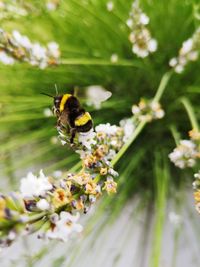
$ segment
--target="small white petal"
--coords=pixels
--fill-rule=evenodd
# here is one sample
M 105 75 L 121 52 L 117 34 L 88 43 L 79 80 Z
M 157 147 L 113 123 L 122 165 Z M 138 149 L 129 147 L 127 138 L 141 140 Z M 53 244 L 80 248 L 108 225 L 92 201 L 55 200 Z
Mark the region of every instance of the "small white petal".
M 39 207 L 39 209 L 45 211 L 43 210 L 48 210 L 50 207 L 50 205 L 46 199 L 40 199 L 37 203 L 36 205 L 38 209 Z

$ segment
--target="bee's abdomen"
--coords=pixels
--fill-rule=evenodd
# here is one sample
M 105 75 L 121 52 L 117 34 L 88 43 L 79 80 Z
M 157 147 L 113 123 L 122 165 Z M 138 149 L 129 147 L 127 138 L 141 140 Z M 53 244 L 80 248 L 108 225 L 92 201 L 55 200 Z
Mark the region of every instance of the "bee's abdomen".
M 75 126 L 78 132 L 86 132 L 90 130 L 93 126 L 92 119 L 89 113 L 87 112 L 85 112 L 83 113 L 75 119 Z
M 93 124 L 92 120 L 89 120 L 87 123 L 81 126 L 76 126 L 77 131 L 81 133 L 82 132 L 87 132 L 91 130 L 93 126 Z

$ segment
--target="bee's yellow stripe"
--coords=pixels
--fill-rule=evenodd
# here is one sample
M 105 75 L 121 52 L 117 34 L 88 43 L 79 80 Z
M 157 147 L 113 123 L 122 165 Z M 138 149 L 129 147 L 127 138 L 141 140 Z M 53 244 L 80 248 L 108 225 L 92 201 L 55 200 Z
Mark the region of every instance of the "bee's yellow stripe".
M 91 121 L 91 117 L 89 113 L 87 112 L 86 112 L 83 114 L 75 120 L 75 126 L 82 126 L 86 124 L 90 119 Z
M 61 113 L 64 109 L 65 103 L 67 102 L 68 98 L 72 96 L 71 94 L 64 94 L 60 103 L 60 111 Z

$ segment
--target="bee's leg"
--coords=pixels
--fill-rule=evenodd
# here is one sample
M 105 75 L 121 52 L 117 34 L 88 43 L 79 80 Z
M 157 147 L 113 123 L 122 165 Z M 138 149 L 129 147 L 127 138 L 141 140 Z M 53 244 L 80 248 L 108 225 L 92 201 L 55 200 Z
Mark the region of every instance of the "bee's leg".
M 61 123 L 59 117 L 57 120 L 56 126 L 54 127 L 59 128 L 61 127 Z
M 76 129 L 74 128 L 73 127 L 70 131 L 71 136 L 70 140 L 70 144 L 74 144 L 73 143 L 76 133 Z

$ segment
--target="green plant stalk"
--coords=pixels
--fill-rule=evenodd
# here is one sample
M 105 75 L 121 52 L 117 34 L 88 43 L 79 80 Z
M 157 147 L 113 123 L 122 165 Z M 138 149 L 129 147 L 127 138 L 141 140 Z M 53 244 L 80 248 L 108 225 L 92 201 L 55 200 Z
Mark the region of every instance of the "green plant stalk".
M 177 147 L 179 145 L 180 137 L 180 135 L 177 130 L 175 126 L 173 124 L 170 128 L 172 135 L 175 141 Z
M 168 72 L 167 72 L 163 75 L 159 86 L 153 100 L 155 102 L 159 102 L 161 98 L 168 83 L 173 73 L 174 72 L 170 71 Z
M 112 66 L 125 66 L 129 67 L 130 66 L 135 67 L 144 68 L 140 62 L 132 61 L 123 59 L 116 62 L 111 62 L 110 60 L 106 59 L 97 59 L 99 58 L 89 59 L 85 58 L 81 59 L 71 58 L 73 59 L 62 59 L 60 63 L 63 65 L 89 65 Z
M 111 163 L 113 167 L 114 166 L 127 150 L 132 143 L 137 137 L 146 125 L 147 123 L 147 121 L 143 120 L 145 121 L 141 121 L 138 125 L 130 138 L 123 146 L 112 161 Z M 171 72 L 166 72 L 163 76 L 160 82 L 159 86 L 155 95 L 152 101 L 155 102 L 159 102 L 165 90 L 168 83 L 173 72 L 169 71 Z
M 197 131 L 199 130 L 198 122 L 197 121 L 195 116 L 194 111 L 191 105 L 191 104 L 187 98 L 183 97 L 182 99 L 181 97 L 181 102 L 184 106 L 186 110 L 190 120 L 192 128 Z
M 168 169 L 165 162 L 162 166 L 161 163 L 161 156 L 157 157 L 157 161 L 155 169 L 156 190 L 155 215 L 155 221 L 154 234 L 155 232 L 153 243 L 151 262 L 150 266 L 153 267 L 159 267 L 160 265 L 160 261 L 162 249 L 162 236 L 165 220 L 165 214 L 166 202 L 168 187 Z
M 132 143 L 137 137 L 140 133 L 147 123 L 147 120 L 146 122 L 145 120 L 140 122 L 130 138 L 122 147 L 115 157 L 111 162 L 112 166 L 114 166 L 127 150 Z

